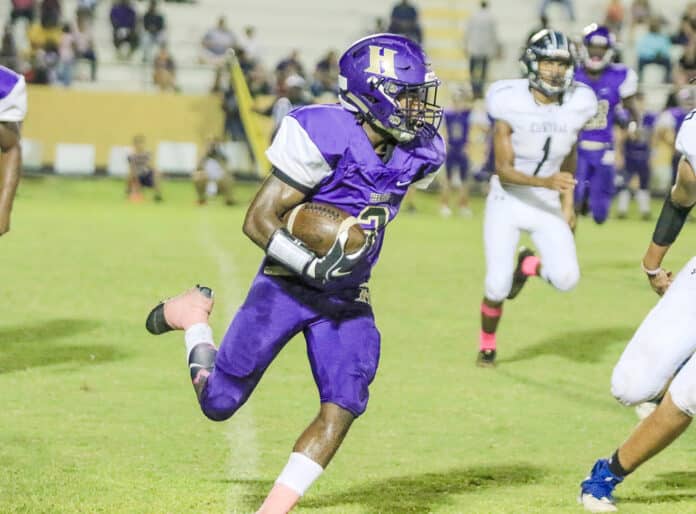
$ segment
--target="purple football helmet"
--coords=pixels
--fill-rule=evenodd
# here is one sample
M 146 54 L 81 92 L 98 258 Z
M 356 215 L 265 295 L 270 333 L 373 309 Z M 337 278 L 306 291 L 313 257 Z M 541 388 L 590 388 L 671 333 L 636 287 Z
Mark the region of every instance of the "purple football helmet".
M 355 113 L 380 132 L 386 133 L 398 142 L 409 142 L 419 134 L 427 138 L 435 137 L 442 118 L 443 108 L 437 104 L 437 92 L 440 82 L 431 70 L 424 51 L 418 44 L 403 36 L 385 33 L 368 36 L 355 42 L 344 52 L 339 61 L 339 101 L 344 108 Z
M 598 25 L 594 23 L 584 28 L 583 33 L 583 44 L 581 50 L 581 55 L 584 66 L 587 70 L 597 72 L 602 70 L 608 66 L 613 60 L 615 52 L 615 39 L 613 35 L 607 27 Z

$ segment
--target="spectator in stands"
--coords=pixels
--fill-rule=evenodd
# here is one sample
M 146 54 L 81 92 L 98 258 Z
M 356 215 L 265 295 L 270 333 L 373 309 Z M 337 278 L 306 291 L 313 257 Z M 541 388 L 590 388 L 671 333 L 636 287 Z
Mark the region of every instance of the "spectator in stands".
M 630 15 L 631 21 L 629 39 L 633 40 L 633 34 L 637 26 L 647 25 L 652 15 L 652 11 L 649 0 L 633 0 L 630 9 Z
M 223 94 L 222 107 L 225 116 L 224 123 L 224 134 L 232 141 L 246 141 L 246 134 L 241 117 L 238 100 L 233 86 L 230 84 Z
M 202 61 L 219 66 L 223 64 L 227 58 L 227 52 L 236 46 L 236 39 L 233 33 L 226 25 L 226 18 L 220 15 L 217 25 L 206 32 L 202 41 L 203 52 Z
M 422 31 L 420 26 L 418 12 L 415 6 L 411 5 L 408 0 L 401 0 L 401 2 L 395 5 L 392 10 L 390 18 L 389 32 L 403 35 L 419 43 L 422 41 Z
M 473 14 L 467 23 L 465 38 L 465 50 L 469 58 L 469 65 L 472 87 L 475 98 L 481 98 L 486 81 L 489 61 L 500 54 L 500 45 L 497 34 L 497 24 L 488 6 L 488 2 L 484 0 L 480 2 L 480 10 Z
M 282 120 L 290 111 L 297 107 L 310 104 L 312 103 L 312 99 L 306 89 L 306 83 L 305 79 L 298 75 L 291 75 L 285 79 L 284 89 L 284 93 L 280 94 L 270 109 L 270 113 L 267 111 L 263 114 L 270 114 L 273 120 L 273 124 L 272 139 Z
M 0 47 L 0 65 L 4 66 L 17 72 L 20 72 L 21 64 L 17 48 L 12 29 L 12 25 L 9 24 L 5 26 Z
M 255 26 L 245 26 L 243 35 L 240 37 L 239 46 L 245 53 L 248 60 L 252 63 L 258 63 L 261 59 L 261 48 L 257 39 Z
M 160 45 L 159 50 L 153 61 L 153 83 L 162 91 L 176 91 L 176 67 L 175 62 L 168 50 L 166 44 Z
M 39 19 L 30 26 L 28 33 L 28 37 L 32 53 L 33 53 L 40 49 L 44 49 L 44 50 L 52 48 L 57 49 L 60 43 L 62 36 L 62 31 L 60 27 L 52 27 L 44 25 Z
M 314 76 L 314 80 L 309 89 L 314 97 L 319 97 L 324 95 L 328 95 L 336 99 L 338 94 L 338 61 L 336 51 L 330 50 L 316 65 Z
M 620 37 L 625 16 L 624 6 L 623 5 L 622 0 L 610 0 L 606 10 L 604 25 L 608 27 L 610 31 L 618 37 Z
M 124 57 L 123 49 L 127 44 L 128 48 L 126 57 L 130 58 L 139 45 L 138 17 L 136 12 L 129 0 L 116 0 L 111 9 L 110 14 L 110 19 L 113 31 L 113 43 L 119 56 Z
M 233 178 L 227 167 L 227 159 L 221 148 L 221 141 L 218 137 L 213 137 L 208 140 L 205 153 L 199 164 L 198 168 L 193 175 L 193 181 L 196 192 L 199 205 L 206 205 L 208 196 L 213 196 L 219 194 L 223 197 L 226 205 L 231 206 L 235 204 L 232 192 L 232 188 Z
M 165 18 L 158 10 L 156 0 L 150 0 L 148 9 L 143 16 L 143 42 L 142 46 L 143 58 L 144 63 L 151 61 L 153 47 L 165 44 Z
M 76 26 L 74 30 L 76 58 L 89 61 L 90 65 L 90 75 L 91 81 L 96 81 L 97 75 L 97 69 L 98 63 L 92 31 L 92 19 L 91 15 L 88 11 L 78 10 Z
M 59 60 L 57 70 L 57 78 L 66 87 L 71 85 L 73 78 L 73 72 L 76 56 L 76 39 L 69 23 L 65 23 L 62 30 L 63 34 L 59 46 Z
M 127 179 L 126 194 L 131 201 L 142 201 L 142 188 L 152 188 L 154 192 L 154 200 L 158 202 L 162 200 L 160 185 L 161 179 L 161 175 L 159 171 L 153 164 L 150 152 L 146 148 L 146 141 L 144 135 L 140 134 L 134 137 L 133 144 L 134 144 L 133 151 L 128 155 L 129 171 Z
M 672 43 L 680 45 L 687 45 L 691 39 L 693 39 L 696 34 L 696 2 L 691 2 L 686 8 L 680 20 L 678 32 L 671 38 Z
M 30 58 L 30 67 L 24 74 L 26 82 L 32 84 L 48 85 L 55 81 L 55 69 L 58 61 L 56 48 L 49 44 L 46 49 L 40 48 L 33 52 Z
M 674 82 L 677 87 L 687 86 L 692 80 L 696 79 L 696 36 L 692 36 L 685 47 L 684 51 L 677 64 L 674 77 Z
M 61 9 L 60 0 L 43 0 L 40 7 L 40 18 L 43 26 L 53 28 L 58 27 L 60 30 Z
M 281 60 L 276 66 L 276 73 L 278 77 L 278 83 L 282 85 L 282 84 L 286 78 L 292 75 L 298 75 L 304 78 L 306 76 L 299 54 L 299 50 L 293 49 L 289 55 Z
M 671 68 L 672 66 L 670 57 L 671 43 L 669 37 L 661 33 L 662 21 L 657 17 L 652 17 L 649 23 L 649 32 L 643 35 L 638 41 L 636 45 L 636 49 L 638 57 L 638 79 L 642 81 L 644 67 L 649 64 L 655 64 L 664 68 L 664 83 L 671 83 Z
M 246 76 L 247 80 L 247 84 L 253 98 L 260 95 L 267 95 L 271 94 L 273 89 L 269 80 L 269 77 L 266 71 L 260 63 L 256 63 Z
M 92 15 L 94 14 L 94 11 L 99 0 L 78 0 L 77 5 L 78 3 L 77 10 L 78 16 L 82 12 Z
M 10 23 L 14 24 L 18 19 L 22 18 L 26 19 L 28 24 L 32 24 L 34 20 L 35 4 L 35 0 L 12 0 L 12 6 L 10 16 Z
M 558 3 L 563 5 L 566 9 L 570 20 L 575 22 L 575 16 L 574 9 L 573 0 L 542 0 L 540 8 L 540 16 L 546 14 L 547 7 L 552 3 Z

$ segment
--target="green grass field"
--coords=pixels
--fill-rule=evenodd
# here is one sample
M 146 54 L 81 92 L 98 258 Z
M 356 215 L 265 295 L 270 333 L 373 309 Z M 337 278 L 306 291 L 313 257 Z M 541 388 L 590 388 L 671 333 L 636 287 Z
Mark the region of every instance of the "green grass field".
M 317 412 L 318 400 L 301 338 L 293 341 L 275 362 L 246 406 L 230 421 L 215 424 L 201 415 L 188 379 L 181 334 L 152 337 L 144 329 L 144 316 L 156 301 L 199 282 L 216 288 L 217 300 L 212 322 L 219 341 L 257 268 L 262 253 L 240 233 L 245 206 L 227 208 L 216 202 L 197 208 L 189 184 L 166 183 L 164 204 L 124 202 L 120 182 L 46 179 L 24 180 L 16 203 L 11 234 L 0 239 L 0 290 L 0 513 L 248 513 L 257 508 L 285 462 L 296 437 Z M 578 484 L 598 457 L 608 455 L 636 424 L 634 413 L 615 402 L 608 391 L 611 371 L 626 342 L 656 299 L 637 265 L 654 227 L 652 223 L 613 220 L 600 228 L 582 219 L 577 238 L 583 278 L 577 290 L 563 295 L 539 280 L 531 281 L 518 299 L 506 305 L 499 335 L 499 368 L 489 371 L 474 367 L 484 268 L 481 234 L 481 200 L 475 202 L 476 219 L 440 219 L 434 196 L 420 195 L 418 215 L 403 214 L 389 228 L 384 251 L 371 283 L 374 307 L 383 338 L 382 360 L 366 414 L 358 420 L 331 466 L 304 498 L 297 513 L 555 513 L 583 511 L 576 503 Z M 617 491 L 622 513 L 696 513 L 695 435 L 690 432 L 630 477 Z M 675 271 L 694 253 L 696 230 L 688 226 L 666 260 Z M 238 194 L 244 206 L 255 188 L 243 185 Z

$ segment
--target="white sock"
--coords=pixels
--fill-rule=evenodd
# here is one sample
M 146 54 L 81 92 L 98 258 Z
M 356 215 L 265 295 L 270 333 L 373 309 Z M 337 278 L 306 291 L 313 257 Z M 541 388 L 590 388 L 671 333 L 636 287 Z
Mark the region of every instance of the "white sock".
M 277 479 L 276 483 L 282 484 L 297 492 L 302 497 L 306 491 L 316 479 L 320 476 L 323 471 L 322 467 L 304 454 L 293 452 L 290 456 L 288 462 Z
M 190 355 L 195 346 L 202 343 L 210 344 L 214 345 L 212 329 L 207 323 L 198 323 L 189 327 L 184 333 L 186 352 L 186 362 L 188 363 Z
M 630 191 L 627 189 L 623 189 L 618 193 L 617 198 L 617 208 L 618 212 L 622 213 L 626 213 L 628 209 L 630 200 Z
M 648 190 L 638 190 L 636 193 L 636 199 L 639 209 L 641 213 L 645 214 L 650 212 L 650 194 Z

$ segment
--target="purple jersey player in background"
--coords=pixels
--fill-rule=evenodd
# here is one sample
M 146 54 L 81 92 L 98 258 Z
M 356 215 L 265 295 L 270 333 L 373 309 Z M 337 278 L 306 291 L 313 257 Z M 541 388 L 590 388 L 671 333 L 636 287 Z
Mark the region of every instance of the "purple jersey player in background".
M 676 94 L 670 95 L 666 108 L 660 115 L 656 121 L 655 128 L 656 140 L 665 144 L 670 150 L 672 156 L 671 160 L 672 176 L 672 184 L 675 184 L 678 165 L 682 154 L 675 147 L 676 136 L 683 122 L 685 117 L 692 109 L 696 108 L 696 86 L 685 86 L 678 90 Z
M 469 195 L 468 176 L 470 168 L 470 161 L 468 155 L 468 148 L 471 128 L 475 125 L 480 125 L 489 128 L 485 114 L 472 110 L 473 92 L 467 87 L 461 85 L 454 88 L 452 95 L 452 105 L 444 111 L 445 131 L 445 137 L 447 145 L 445 165 L 446 169 L 446 176 L 443 182 L 440 213 L 445 217 L 453 215 L 449 203 L 451 189 L 456 190 L 458 197 L 456 201 L 460 216 L 472 217 L 472 212 L 469 206 Z
M 624 167 L 621 178 L 623 183 L 617 197 L 617 218 L 622 219 L 626 218 L 631 196 L 630 183 L 634 176 L 638 176 L 639 187 L 635 192 L 635 197 L 642 219 L 649 220 L 651 216 L 650 209 L 650 194 L 649 187 L 651 171 L 651 153 L 655 122 L 657 117 L 655 113 L 645 111 L 644 96 L 642 92 L 637 92 L 634 104 L 639 117 L 638 128 L 624 138 L 623 146 L 624 154 Z M 629 115 L 624 108 L 618 116 L 626 120 Z
M 21 123 L 26 115 L 27 105 L 26 85 L 24 77 L 7 68 L 0 66 L 0 202 L 0 236 L 10 231 L 10 220 L 13 203 L 21 173 Z
M 590 120 L 579 136 L 577 169 L 576 174 L 575 204 L 577 209 L 584 213 L 589 206 L 596 223 L 601 224 L 607 219 L 612 198 L 614 194 L 615 166 L 620 169 L 623 167 L 621 148 L 615 148 L 613 135 L 616 107 L 622 105 L 630 112 L 632 122 L 628 130 L 635 130 L 635 122 L 637 118 L 633 104 L 633 97 L 637 91 L 638 80 L 635 72 L 622 64 L 613 64 L 614 48 L 613 36 L 606 27 L 593 24 L 585 28 L 582 48 L 583 66 L 578 69 L 574 79 L 591 87 L 597 96 L 599 103 L 597 115 Z
M 367 282 L 378 259 L 386 226 L 398 213 L 400 204 L 410 184 L 427 186 L 444 160 L 444 144 L 437 131 L 443 114 L 435 99 L 439 83 L 419 45 L 404 37 L 391 34 L 378 34 L 356 41 L 339 60 L 340 105 L 316 105 L 298 108 L 285 117 L 267 153 L 274 168 L 250 205 L 244 224 L 244 232 L 267 254 L 245 300 L 216 351 L 208 318 L 213 305 L 211 289 L 199 286 L 154 308 L 148 317 L 147 329 L 155 334 L 174 329 L 185 329 L 185 341 L 191 377 L 203 413 L 212 420 L 227 420 L 244 404 L 273 360 L 293 336 L 302 332 L 320 400 L 320 412 L 296 441 L 288 462 L 259 511 L 266 514 L 288 512 L 330 462 L 355 418 L 365 411 L 369 395 L 368 387 L 376 374 L 380 352 L 380 338 L 370 305 Z M 324 257 L 319 257 L 286 230 L 281 217 L 295 206 L 307 201 L 326 202 L 342 209 L 359 219 L 369 236 L 358 253 L 344 254 L 347 232 L 340 232 L 334 245 Z

